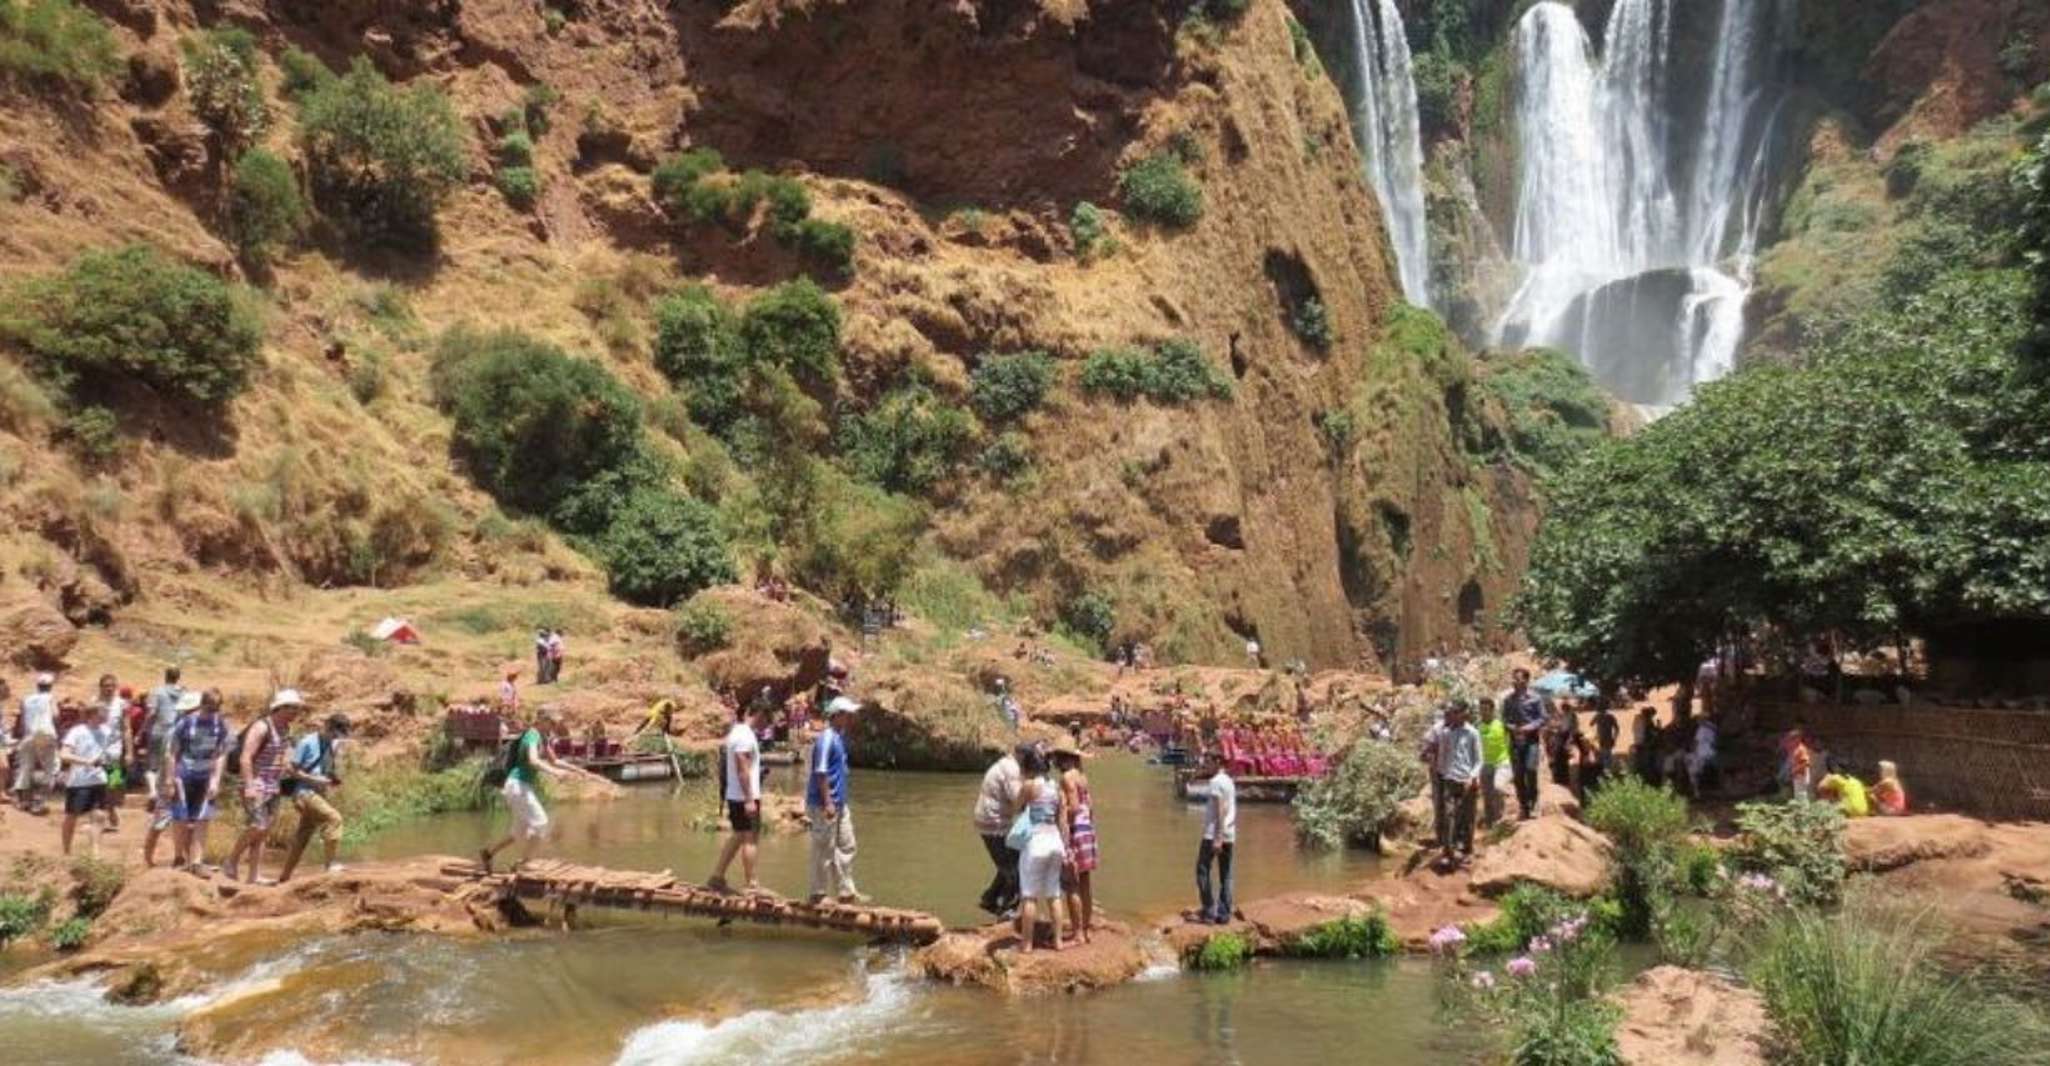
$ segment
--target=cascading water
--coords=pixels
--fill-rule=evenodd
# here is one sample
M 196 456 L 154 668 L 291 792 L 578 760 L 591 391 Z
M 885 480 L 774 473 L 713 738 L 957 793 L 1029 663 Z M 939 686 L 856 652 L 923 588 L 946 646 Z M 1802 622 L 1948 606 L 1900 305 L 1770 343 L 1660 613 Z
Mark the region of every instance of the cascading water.
M 1512 253 L 1525 277 L 1496 331 L 1498 344 L 1559 346 L 1575 352 L 1602 382 L 1633 403 L 1664 407 L 1684 401 L 1694 386 L 1730 370 L 1741 335 L 1778 105 L 1768 93 L 1769 47 L 1778 0 L 1722 0 L 1706 66 L 1672 59 L 1678 0 L 1616 0 L 1598 56 L 1572 9 L 1554 0 L 1542 0 L 1518 20 L 1513 41 L 1519 76 L 1516 110 L 1521 166 Z M 1699 102 L 1684 100 L 1680 79 L 1704 69 Z
M 1416 305 L 1429 306 L 1428 236 L 1422 185 L 1422 156 L 1412 58 L 1400 14 L 1393 0 L 1352 0 L 1352 58 L 1358 74 L 1351 115 L 1366 155 L 1367 175 L 1386 217 L 1405 299 Z

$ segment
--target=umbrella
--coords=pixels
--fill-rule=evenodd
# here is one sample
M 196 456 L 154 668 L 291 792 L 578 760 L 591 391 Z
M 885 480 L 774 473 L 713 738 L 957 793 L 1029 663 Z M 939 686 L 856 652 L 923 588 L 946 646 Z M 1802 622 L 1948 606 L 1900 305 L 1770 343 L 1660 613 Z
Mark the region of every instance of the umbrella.
M 1531 689 L 1548 698 L 1562 696 L 1579 699 L 1595 698 L 1599 693 L 1596 686 L 1571 672 L 1561 670 L 1548 673 L 1531 683 Z

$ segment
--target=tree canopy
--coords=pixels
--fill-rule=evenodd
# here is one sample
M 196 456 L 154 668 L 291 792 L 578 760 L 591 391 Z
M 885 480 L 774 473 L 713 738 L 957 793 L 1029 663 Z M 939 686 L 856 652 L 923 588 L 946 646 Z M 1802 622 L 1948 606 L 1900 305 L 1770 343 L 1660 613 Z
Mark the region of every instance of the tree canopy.
M 2050 616 L 2050 401 L 2040 376 L 2023 375 L 2017 353 L 2029 327 L 2027 279 L 2014 270 L 1954 273 L 1908 304 L 1853 324 L 1797 366 L 1759 365 L 1699 389 L 1694 400 L 1632 438 L 1603 445 L 1560 478 L 1534 551 L 1518 614 L 1538 648 L 1602 679 L 1660 681 L 1688 678 L 1723 638 L 1771 627 L 1795 634 L 1833 631 L 1873 641 L 1969 618 Z

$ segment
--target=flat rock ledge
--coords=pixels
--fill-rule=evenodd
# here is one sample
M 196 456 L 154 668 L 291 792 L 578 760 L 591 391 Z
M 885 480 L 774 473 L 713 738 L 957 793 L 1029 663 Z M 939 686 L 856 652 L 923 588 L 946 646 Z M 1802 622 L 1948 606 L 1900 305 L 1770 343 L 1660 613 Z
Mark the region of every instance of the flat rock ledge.
M 1010 923 L 997 923 L 979 928 L 950 931 L 912 956 L 912 964 L 924 978 L 953 984 L 978 986 L 1009 995 L 1026 996 L 1094 991 L 1122 984 L 1136 978 L 1156 962 L 1171 961 L 1154 955 L 1131 927 L 1119 922 L 1100 918 L 1088 944 L 1073 944 L 1057 952 L 1042 946 L 1030 953 L 1019 951 L 1019 939 Z

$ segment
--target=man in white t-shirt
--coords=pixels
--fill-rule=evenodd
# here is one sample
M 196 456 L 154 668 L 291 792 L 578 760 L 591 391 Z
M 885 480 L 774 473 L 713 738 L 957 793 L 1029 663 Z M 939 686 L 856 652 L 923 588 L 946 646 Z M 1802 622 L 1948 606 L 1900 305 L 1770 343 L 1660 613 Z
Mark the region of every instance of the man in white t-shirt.
M 725 876 L 736 854 L 740 856 L 746 891 L 751 893 L 759 890 L 756 872 L 761 814 L 762 770 L 758 730 L 765 725 L 765 705 L 758 701 L 736 711 L 736 720 L 722 742 L 721 752 L 724 801 L 733 833 L 726 843 L 707 887 L 723 892 L 731 890 Z
M 62 852 L 69 856 L 78 820 L 102 808 L 109 781 L 108 768 L 118 763 L 122 749 L 119 733 L 108 722 L 106 704 L 87 704 L 82 721 L 71 727 L 64 738 L 59 757 L 65 772 L 66 798 L 61 833 Z M 91 851 L 97 856 L 96 836 Z
M 1200 908 L 1196 921 L 1213 924 L 1229 924 L 1233 916 L 1232 865 L 1236 831 L 1236 786 L 1225 766 L 1220 763 L 1208 783 L 1203 830 L 1196 869 Z M 1213 902 L 1211 871 L 1213 859 L 1217 868 L 1218 890 Z
M 43 793 L 52 783 L 56 773 L 58 741 L 56 726 L 57 702 L 53 691 L 56 677 L 48 672 L 36 677 L 36 691 L 22 699 L 20 711 L 21 742 L 15 754 L 15 775 L 16 808 L 38 816 L 46 813 Z

